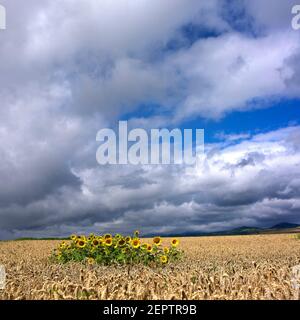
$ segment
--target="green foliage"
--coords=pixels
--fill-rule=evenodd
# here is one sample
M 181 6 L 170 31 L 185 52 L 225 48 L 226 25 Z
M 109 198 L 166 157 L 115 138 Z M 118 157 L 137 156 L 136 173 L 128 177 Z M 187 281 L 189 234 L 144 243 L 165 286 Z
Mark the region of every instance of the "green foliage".
M 179 260 L 182 256 L 182 251 L 177 248 L 179 243 L 178 239 L 173 239 L 168 247 L 163 247 L 161 237 L 155 237 L 152 239 L 152 243 L 142 243 L 137 230 L 132 236 L 124 236 L 120 234 L 113 236 L 109 234 L 98 236 L 90 233 L 89 237 L 73 235 L 70 237 L 70 241 L 63 241 L 56 250 L 55 249 L 51 257 L 52 260 L 60 263 L 66 263 L 71 261 L 78 262 L 85 262 L 90 265 L 97 264 L 102 264 L 106 265 L 119 264 L 130 265 L 134 264 L 157 265 L 162 265 Z

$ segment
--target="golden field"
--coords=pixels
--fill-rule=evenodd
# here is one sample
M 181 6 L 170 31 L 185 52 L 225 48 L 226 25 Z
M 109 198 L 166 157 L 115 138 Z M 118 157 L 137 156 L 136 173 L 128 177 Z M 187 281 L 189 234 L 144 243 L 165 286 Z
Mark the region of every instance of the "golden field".
M 53 249 L 58 245 L 59 241 L 22 241 L 0 242 L 0 263 L 5 266 L 7 274 L 6 289 L 0 291 L 0 299 L 149 299 L 296 299 L 300 298 L 299 293 L 291 286 L 291 268 L 300 264 L 300 240 L 296 240 L 294 235 L 256 235 L 254 236 L 239 236 L 184 238 L 180 239 L 180 248 L 186 252 L 182 261 L 159 268 L 150 268 L 142 265 L 127 267 L 88 265 L 77 263 L 70 263 L 61 265 L 50 262 L 49 257 Z M 168 238 L 163 242 L 169 242 Z

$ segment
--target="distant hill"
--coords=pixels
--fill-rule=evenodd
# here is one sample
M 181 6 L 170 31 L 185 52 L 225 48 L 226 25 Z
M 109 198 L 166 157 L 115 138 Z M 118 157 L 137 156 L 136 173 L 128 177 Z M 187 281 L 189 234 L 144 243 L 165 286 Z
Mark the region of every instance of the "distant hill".
M 283 222 L 284 223 L 280 223 L 275 225 L 270 228 L 271 229 L 284 229 L 295 228 L 300 227 L 300 225 L 291 223 L 287 223 Z
M 162 236 L 169 237 L 190 237 L 213 236 L 236 235 L 243 235 L 266 234 L 290 233 L 300 233 L 300 225 L 286 222 L 282 222 L 271 227 L 265 228 L 256 227 L 250 226 L 244 226 L 228 230 L 219 231 L 213 232 L 191 232 L 175 233 L 165 234 Z M 148 234 L 144 237 L 153 237 L 155 234 Z
M 221 233 L 236 234 L 257 234 L 259 233 L 264 229 L 256 227 L 243 226 L 238 228 L 237 228 L 227 231 L 221 231 Z

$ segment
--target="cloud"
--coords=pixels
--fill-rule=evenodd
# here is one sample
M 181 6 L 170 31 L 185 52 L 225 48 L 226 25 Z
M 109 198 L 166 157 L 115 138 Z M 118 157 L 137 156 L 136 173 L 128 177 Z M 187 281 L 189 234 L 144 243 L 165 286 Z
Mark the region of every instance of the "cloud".
M 300 127 L 289 127 L 268 133 L 255 135 L 250 139 L 239 141 L 233 145 L 221 144 L 211 145 L 210 148 L 218 148 L 211 157 L 208 152 L 204 166 L 194 168 L 159 166 L 116 166 L 98 167 L 72 171 L 81 182 L 81 188 L 62 188 L 60 192 L 54 193 L 43 199 L 33 201 L 29 204 L 8 206 L 0 209 L 2 220 L 2 233 L 16 236 L 29 234 L 40 235 L 44 232 L 49 235 L 66 234 L 71 231 L 119 231 L 128 232 L 135 228 L 141 229 L 144 233 L 155 232 L 212 231 L 244 225 L 266 226 L 279 221 L 299 221 L 300 183 L 299 166 L 300 162 L 299 141 L 293 139 L 299 135 Z
M 286 27 L 290 2 L 279 2 L 267 12 L 266 1 L 239 2 L 238 11 L 234 13 L 225 1 L 172 0 L 136 1 L 122 0 L 117 3 L 111 1 L 81 0 L 45 1 L 29 0 L 20 8 L 19 2 L 14 0 L 1 0 L 7 11 L 7 29 L 0 33 L 0 142 L 0 180 L 0 237 L 5 238 L 27 235 L 61 235 L 76 231 L 106 229 L 130 231 L 135 226 L 148 233 L 156 230 L 163 232 L 186 230 L 211 230 L 243 224 L 266 224 L 280 218 L 296 219 L 299 193 L 299 127 L 292 127 L 256 136 L 236 136 L 230 132 L 222 136 L 220 143 L 209 146 L 206 167 L 198 171 L 180 167 L 98 167 L 95 157 L 96 147 L 95 135 L 100 128 L 115 126 L 118 119 L 128 117 L 132 126 L 148 127 L 181 125 L 183 120 L 200 116 L 204 118 L 220 119 L 230 112 L 268 106 L 276 99 L 299 97 L 299 34 Z M 240 23 L 234 23 L 238 15 Z
M 176 111 L 178 119 L 199 115 L 206 117 L 217 118 L 234 110 L 247 110 L 267 105 L 276 99 L 290 94 L 286 82 L 293 74 L 294 65 L 287 66 L 287 62 L 299 49 L 296 35 L 284 33 L 277 33 L 263 38 L 255 39 L 239 34 L 231 33 L 215 38 L 198 41 L 188 50 L 176 54 L 172 61 L 174 68 L 178 69 L 180 74 L 184 74 L 185 81 L 182 87 L 182 96 L 181 107 Z

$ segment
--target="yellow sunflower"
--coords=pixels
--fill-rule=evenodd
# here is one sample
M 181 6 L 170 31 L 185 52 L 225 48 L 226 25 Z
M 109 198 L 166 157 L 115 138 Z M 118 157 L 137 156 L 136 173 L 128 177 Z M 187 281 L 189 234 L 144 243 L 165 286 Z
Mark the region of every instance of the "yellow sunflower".
M 73 234 L 70 236 L 70 238 L 72 241 L 76 241 L 77 237 L 77 235 Z
M 160 237 L 154 237 L 153 239 L 153 243 L 158 246 L 160 245 L 162 241 Z
M 112 242 L 112 238 L 106 238 L 105 241 L 105 245 L 107 246 L 111 246 L 113 241 Z
M 76 245 L 77 243 L 77 247 L 82 248 L 84 248 L 86 245 L 86 240 L 85 240 L 81 238 L 79 240 L 78 238 Z
M 97 236 L 96 238 L 99 242 L 101 245 L 103 242 L 103 237 L 101 236 Z
M 99 240 L 95 238 L 95 239 L 92 240 L 92 243 L 94 247 L 98 247 L 100 245 L 100 241 Z
M 168 259 L 167 256 L 164 255 L 160 257 L 161 264 L 162 263 L 164 264 L 167 263 Z
M 65 249 L 67 246 L 66 242 L 64 241 L 60 244 L 59 248 L 60 246 L 60 249 Z
M 171 243 L 173 247 L 177 247 L 179 244 L 179 240 L 177 239 L 172 239 Z
M 134 233 L 135 237 L 138 237 L 140 233 L 139 230 L 136 230 Z
M 91 258 L 91 257 L 87 259 L 87 262 L 89 265 L 93 265 L 95 262 L 94 258 Z
M 167 254 L 169 253 L 169 248 L 167 247 L 164 248 L 164 253 Z
M 82 235 L 77 238 L 80 240 L 82 240 L 86 242 L 87 240 L 86 236 L 84 235 Z
M 152 245 L 148 244 L 147 246 L 147 250 L 148 252 L 152 252 L 153 248 Z
M 131 242 L 131 237 L 129 236 L 128 235 L 125 239 L 125 240 L 127 243 Z
M 108 239 L 111 238 L 112 240 L 112 235 L 110 234 L 105 234 L 104 237 L 104 239 Z
M 136 238 L 134 238 L 131 242 L 133 248 L 139 248 L 140 246 L 140 240 Z
M 118 242 L 118 246 L 122 247 L 123 246 L 127 243 L 126 242 L 124 239 L 120 239 Z

